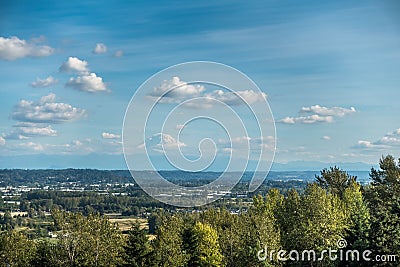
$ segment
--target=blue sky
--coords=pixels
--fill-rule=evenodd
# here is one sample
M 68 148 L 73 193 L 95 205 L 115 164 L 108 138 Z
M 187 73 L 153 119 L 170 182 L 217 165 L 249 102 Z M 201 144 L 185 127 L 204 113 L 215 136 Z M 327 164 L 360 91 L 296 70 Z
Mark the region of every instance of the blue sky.
M 0 14 L 0 168 L 44 168 L 51 167 L 126 168 L 122 152 L 121 135 L 125 110 L 136 89 L 152 75 L 172 65 L 195 60 L 218 62 L 232 66 L 248 75 L 266 95 L 276 122 L 276 149 L 275 162 L 283 164 L 294 161 L 322 162 L 327 164 L 361 162 L 369 166 L 376 163 L 385 154 L 400 155 L 400 106 L 397 102 L 400 98 L 400 5 L 395 1 L 232 1 L 105 1 L 78 1 L 2 1 Z M 199 135 L 207 136 L 206 128 L 199 126 Z M 185 142 L 195 144 L 196 134 L 191 132 L 192 139 Z M 233 136 L 239 140 L 244 136 Z M 155 154 L 156 162 L 160 155 Z

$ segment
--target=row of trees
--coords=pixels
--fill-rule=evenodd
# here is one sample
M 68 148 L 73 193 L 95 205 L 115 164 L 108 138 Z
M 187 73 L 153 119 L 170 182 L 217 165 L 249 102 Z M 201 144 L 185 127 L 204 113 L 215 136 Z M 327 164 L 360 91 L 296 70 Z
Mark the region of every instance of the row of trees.
M 372 183 L 364 188 L 350 175 L 336 167 L 324 170 L 316 178 L 316 182 L 308 185 L 301 193 L 295 190 L 290 190 L 283 195 L 278 189 L 271 189 L 265 197 L 259 196 L 254 197 L 252 207 L 246 212 L 237 215 L 223 209 L 209 209 L 200 213 L 157 213 L 151 219 L 155 236 L 149 236 L 147 230 L 141 228 L 139 224 L 135 224 L 127 236 L 122 235 L 115 225 L 105 218 L 97 214 L 87 216 L 77 213 L 53 211 L 54 227 L 58 237 L 54 240 L 31 240 L 22 234 L 14 231 L 2 234 L 0 242 L 0 266 L 191 266 L 370 266 L 398 266 L 397 262 L 369 262 L 332 260 L 327 257 L 320 261 L 311 258 L 297 261 L 280 261 L 275 253 L 271 258 L 269 253 L 280 250 L 293 251 L 315 250 L 318 254 L 327 249 L 357 250 L 361 252 L 367 249 L 373 251 L 373 255 L 395 255 L 400 261 L 400 162 L 397 163 L 392 156 L 381 158 L 379 170 L 371 169 Z M 264 253 L 266 247 L 268 251 L 264 261 L 259 259 L 260 251 Z M 337 241 L 345 239 L 347 246 L 338 247 Z

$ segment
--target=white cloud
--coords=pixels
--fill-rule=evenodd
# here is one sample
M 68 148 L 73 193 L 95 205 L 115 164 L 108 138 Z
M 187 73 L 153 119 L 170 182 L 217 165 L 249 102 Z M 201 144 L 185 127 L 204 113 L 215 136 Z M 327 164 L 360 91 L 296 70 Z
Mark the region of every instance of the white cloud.
M 357 144 L 353 147 L 355 148 L 368 149 L 379 149 L 377 150 L 383 149 L 387 149 L 395 147 L 400 147 L 400 128 L 388 133 L 378 140 L 374 142 L 363 140 L 359 140 Z
M 14 111 L 11 115 L 12 119 L 23 122 L 42 123 L 63 123 L 72 121 L 81 118 L 85 114 L 85 110 L 71 106 L 70 104 L 63 103 L 59 103 L 55 102 L 56 95 L 52 93 L 42 97 L 39 101 L 35 102 L 34 101 L 22 100 L 15 106 Z
M 0 137 L 0 146 L 4 146 L 6 144 L 6 140 L 1 136 Z
M 392 132 L 386 134 L 386 135 L 376 142 L 376 143 L 381 145 L 396 146 L 400 146 L 400 128 Z
M 252 90 L 246 90 L 234 92 L 226 92 L 222 90 L 215 90 L 210 94 L 206 94 L 206 97 L 209 97 L 223 102 L 227 104 L 228 105 L 239 105 L 247 103 L 248 104 L 252 104 L 259 101 L 265 101 L 266 97 L 266 94 L 262 92 L 256 92 Z
M 328 140 L 326 141 L 331 140 L 331 137 L 329 136 L 325 136 L 327 135 L 323 136 L 322 137 L 323 140 Z
M 303 123 L 304 124 L 312 124 L 320 122 L 324 122 L 331 123 L 334 121 L 333 116 L 322 116 L 315 114 L 314 115 L 297 117 L 286 117 L 278 121 L 279 122 L 287 124 Z
M 102 138 L 105 139 L 120 139 L 121 137 L 120 135 L 116 134 L 109 133 L 105 132 L 102 133 Z
M 342 117 L 349 114 L 355 113 L 356 111 L 354 107 L 350 107 L 350 109 L 345 108 L 341 107 L 335 107 L 329 108 L 318 105 L 313 105 L 315 106 L 307 107 L 303 107 L 301 108 L 301 112 L 306 113 L 312 113 L 323 116 L 335 116 Z
M 118 50 L 114 53 L 114 57 L 122 57 L 123 55 L 123 51 L 122 50 Z
M 16 128 L 9 134 L 8 134 L 4 137 L 7 139 L 15 139 L 20 140 L 29 139 L 30 137 L 41 136 L 57 136 L 57 131 L 53 129 L 51 125 L 44 126 L 40 124 L 30 123 L 19 123 L 13 127 Z
M 356 143 L 358 144 L 354 146 L 354 148 L 367 149 L 384 149 L 388 148 L 388 146 L 382 145 L 377 144 L 369 141 L 364 140 L 360 140 Z
M 44 149 L 43 145 L 42 145 L 38 143 L 30 142 L 26 142 L 28 143 L 22 143 L 18 144 L 18 147 L 25 149 L 31 149 L 31 150 L 39 152 L 39 151 L 43 151 Z
M 141 149 L 145 147 L 145 146 L 149 149 L 151 149 L 158 152 L 162 152 L 162 149 L 175 148 L 182 147 L 186 147 L 186 144 L 182 142 L 179 142 L 174 138 L 171 135 L 162 133 L 157 133 L 150 137 L 145 140 L 145 144 L 141 144 L 136 147 Z
M 224 152 L 225 150 L 223 149 L 228 148 L 235 147 L 240 150 L 245 150 L 249 149 L 252 150 L 262 148 L 273 150 L 275 149 L 275 140 L 273 136 L 257 137 L 242 136 L 240 137 L 235 137 L 231 139 L 231 141 L 223 139 L 218 140 L 218 145 L 223 148 L 222 149 Z M 230 151 L 231 150 L 226 150 L 226 151 Z
M 103 81 L 102 77 L 97 76 L 95 73 L 90 73 L 90 74 L 79 76 L 75 78 L 71 77 L 67 83 L 66 82 L 66 86 L 74 88 L 81 91 L 84 91 L 92 93 L 96 92 L 107 91 L 107 89 L 106 85 Z
M 58 83 L 58 80 L 54 78 L 51 76 L 48 77 L 44 79 L 37 78 L 36 81 L 32 82 L 31 85 L 31 86 L 35 88 L 42 87 L 48 87 L 50 86 Z
M 185 103 L 184 106 L 189 108 L 202 109 L 212 108 L 215 104 L 215 100 L 222 102 L 228 105 L 252 104 L 259 101 L 265 101 L 266 97 L 266 94 L 262 92 L 258 92 L 251 90 L 247 90 L 232 92 L 228 92 L 221 90 L 215 90 L 209 93 L 206 93 L 206 89 L 203 85 L 195 84 L 189 84 L 183 81 L 178 77 L 174 76 L 171 80 L 165 80 L 159 87 L 155 87 L 152 92 L 147 95 L 154 100 L 160 98 L 160 103 L 180 103 L 186 100 L 192 100 Z
M 76 72 L 80 75 L 76 77 L 71 77 L 66 84 L 67 87 L 71 87 L 78 90 L 92 93 L 97 92 L 106 91 L 108 90 L 106 85 L 103 81 L 102 77 L 96 75 L 96 73 L 90 72 L 88 66 L 88 61 L 81 60 L 75 57 L 69 57 L 67 61 L 62 64 L 59 71 L 68 72 Z
M 79 58 L 75 57 L 69 57 L 67 61 L 62 64 L 59 69 L 62 72 L 76 72 L 82 74 L 86 74 L 89 72 L 88 63 L 88 62 L 84 60 L 80 60 Z
M 297 123 L 310 124 L 326 122 L 326 123 L 330 123 L 334 122 L 334 117 L 342 117 L 356 112 L 356 109 L 354 107 L 350 107 L 350 109 L 339 107 L 335 107 L 329 108 L 318 105 L 316 105 L 309 107 L 302 107 L 299 113 L 311 113 L 312 115 L 305 116 L 291 117 L 286 117 L 277 121 L 286 124 L 293 124 Z
M 41 57 L 48 56 L 54 53 L 54 49 L 49 46 L 43 45 L 38 45 L 34 42 L 28 42 L 17 37 L 14 36 L 9 38 L 0 37 L 0 59 L 7 60 L 11 61 L 19 58 L 30 57 Z
M 94 54 L 99 54 L 106 53 L 107 51 L 107 46 L 103 43 L 97 43 L 93 51 Z
M 170 80 L 165 80 L 159 87 L 155 87 L 152 92 L 147 96 L 157 99 L 160 97 L 162 97 L 160 100 L 161 103 L 179 103 L 187 99 L 190 99 L 194 97 L 198 97 L 205 89 L 204 86 L 198 85 L 187 84 L 185 81 L 181 81 L 179 77 L 174 77 Z

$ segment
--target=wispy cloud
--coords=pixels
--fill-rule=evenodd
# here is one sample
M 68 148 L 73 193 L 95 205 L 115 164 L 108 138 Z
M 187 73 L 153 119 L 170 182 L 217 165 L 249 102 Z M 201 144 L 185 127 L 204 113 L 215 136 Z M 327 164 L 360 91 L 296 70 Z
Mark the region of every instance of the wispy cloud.
M 390 132 L 383 136 L 383 137 L 376 141 L 359 140 L 355 146 L 352 147 L 358 149 L 373 150 L 379 150 L 388 149 L 396 147 L 400 147 L 400 128 L 392 132 Z
M 341 107 L 334 107 L 330 108 L 317 105 L 307 107 L 302 107 L 299 112 L 300 113 L 313 114 L 306 116 L 290 117 L 286 117 L 277 121 L 286 124 L 294 124 L 298 123 L 307 124 L 323 123 L 324 122 L 329 123 L 333 123 L 335 117 L 342 117 L 356 112 L 356 109 L 354 107 L 350 107 L 349 109 Z
M 107 52 L 107 46 L 103 43 L 97 43 L 94 49 L 93 48 L 93 53 L 96 54 L 102 54 Z
M 163 149 L 177 149 L 180 147 L 184 147 L 188 146 L 185 143 L 177 141 L 175 138 L 168 134 L 162 133 L 158 133 L 153 135 L 145 140 L 145 143 L 141 144 L 138 145 L 137 148 L 142 149 L 146 146 L 147 148 L 157 152 L 164 152 Z
M 57 136 L 57 131 L 53 129 L 51 125 L 47 125 L 47 126 L 41 124 L 33 123 L 29 123 L 23 122 L 25 123 L 18 123 L 14 126 L 14 130 L 10 133 L 3 136 L 7 139 L 14 139 L 21 140 L 28 139 L 32 137 L 41 136 Z
M 355 113 L 356 111 L 354 107 L 350 107 L 349 109 L 341 107 L 335 107 L 329 108 L 318 105 L 313 105 L 315 106 L 306 107 L 302 107 L 300 111 L 300 112 L 305 113 L 312 113 L 323 116 L 335 116 L 342 117 L 349 114 Z
M 122 50 L 118 50 L 114 53 L 114 57 L 117 57 L 118 58 L 123 56 L 123 51 Z
M 44 79 L 37 78 L 36 81 L 32 82 L 31 85 L 32 87 L 37 88 L 44 87 L 48 87 L 54 85 L 58 83 L 58 80 L 51 76 L 48 77 Z

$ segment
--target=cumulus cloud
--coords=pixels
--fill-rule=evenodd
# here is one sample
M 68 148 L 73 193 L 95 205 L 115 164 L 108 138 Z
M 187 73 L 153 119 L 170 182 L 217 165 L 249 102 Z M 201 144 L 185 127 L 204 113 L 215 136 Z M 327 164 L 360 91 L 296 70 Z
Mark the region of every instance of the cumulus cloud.
M 78 108 L 66 103 L 55 102 L 56 96 L 54 93 L 49 93 L 51 94 L 42 97 L 39 101 L 35 101 L 21 100 L 14 108 L 14 110 L 11 115 L 12 119 L 22 122 L 43 123 L 63 123 L 72 121 L 81 118 L 85 114 L 85 110 Z
M 120 135 L 116 134 L 109 133 L 105 132 L 102 133 L 102 138 L 105 139 L 120 139 L 121 137 Z
M 91 74 L 83 75 L 73 78 L 72 76 L 66 84 L 67 87 L 71 87 L 77 90 L 93 93 L 97 92 L 106 91 L 107 91 L 107 89 L 106 85 L 103 81 L 102 77 L 97 76 L 95 73 L 89 73 Z
M 200 85 L 195 85 L 189 84 L 183 81 L 181 81 L 179 77 L 174 77 L 170 80 L 165 80 L 159 87 L 155 87 L 152 92 L 147 95 L 151 98 L 157 98 L 161 97 L 160 102 L 163 103 L 179 103 L 187 99 L 190 99 L 194 97 L 198 97 L 205 89 L 205 87 Z
M 317 105 L 307 107 L 303 107 L 300 109 L 300 113 L 312 114 L 305 116 L 291 117 L 289 116 L 277 121 L 286 124 L 293 124 L 300 123 L 305 124 L 326 123 L 330 123 L 334 122 L 334 117 L 342 117 L 356 112 L 356 109 L 354 107 L 350 107 L 349 109 L 341 107 L 334 107 L 330 108 Z
M 306 113 L 312 113 L 323 116 L 335 116 L 342 117 L 349 114 L 355 113 L 356 111 L 354 107 L 350 107 L 350 109 L 345 108 L 341 107 L 335 107 L 329 108 L 318 105 L 313 105 L 315 106 L 307 107 L 303 107 L 301 108 L 301 112 Z
M 67 61 L 65 62 L 60 66 L 59 71 L 64 72 L 76 72 L 82 74 L 86 74 L 89 72 L 88 63 L 88 62 L 84 60 L 80 60 L 79 58 L 75 57 L 69 57 Z
M 359 140 L 355 146 L 353 147 L 355 148 L 368 149 L 378 149 L 378 150 L 382 149 L 386 149 L 396 147 L 400 147 L 400 128 L 388 133 L 378 140 L 374 142 L 365 140 Z
M 287 124 L 303 123 L 304 124 L 312 124 L 320 122 L 324 122 L 331 123 L 334 121 L 333 118 L 333 116 L 322 116 L 315 114 L 313 115 L 308 116 L 292 117 L 286 117 L 278 121 L 279 122 Z
M 48 87 L 58 83 L 58 80 L 54 78 L 51 76 L 48 77 L 44 79 L 37 78 L 36 81 L 33 82 L 32 81 L 31 86 L 35 88 L 44 87 Z
M 123 51 L 122 50 L 118 50 L 114 53 L 114 57 L 118 57 L 118 58 L 123 56 Z
M 69 57 L 67 61 L 62 64 L 59 71 L 66 72 L 75 72 L 80 75 L 76 77 L 71 77 L 66 84 L 66 86 L 78 90 L 92 93 L 104 91 L 108 90 L 106 85 L 103 81 L 102 77 L 96 75 L 96 73 L 90 72 L 87 61 L 81 60 L 75 57 Z
M 6 140 L 1 136 L 0 137 L 0 146 L 4 146 L 6 144 Z
M 43 57 L 48 56 L 54 53 L 54 49 L 49 46 L 43 45 L 37 45 L 37 42 L 32 41 L 28 43 L 26 40 L 20 39 L 17 37 L 13 36 L 9 38 L 0 37 L 0 59 L 7 60 L 11 61 L 19 58 L 30 57 Z
M 152 92 L 147 95 L 154 100 L 160 98 L 160 103 L 180 103 L 183 101 L 192 99 L 192 101 L 185 103 L 184 107 L 195 108 L 211 108 L 216 103 L 214 100 L 220 101 L 228 105 L 252 104 L 259 101 L 265 101 L 266 97 L 267 97 L 265 93 L 253 91 L 254 90 L 246 90 L 233 92 L 220 90 L 215 90 L 206 94 L 206 89 L 203 85 L 193 84 L 189 84 L 183 81 L 178 77 L 174 77 L 170 80 L 165 80 L 159 87 L 155 87 Z
M 107 46 L 103 43 L 97 43 L 93 51 L 94 54 L 99 54 L 106 53 L 107 51 Z

